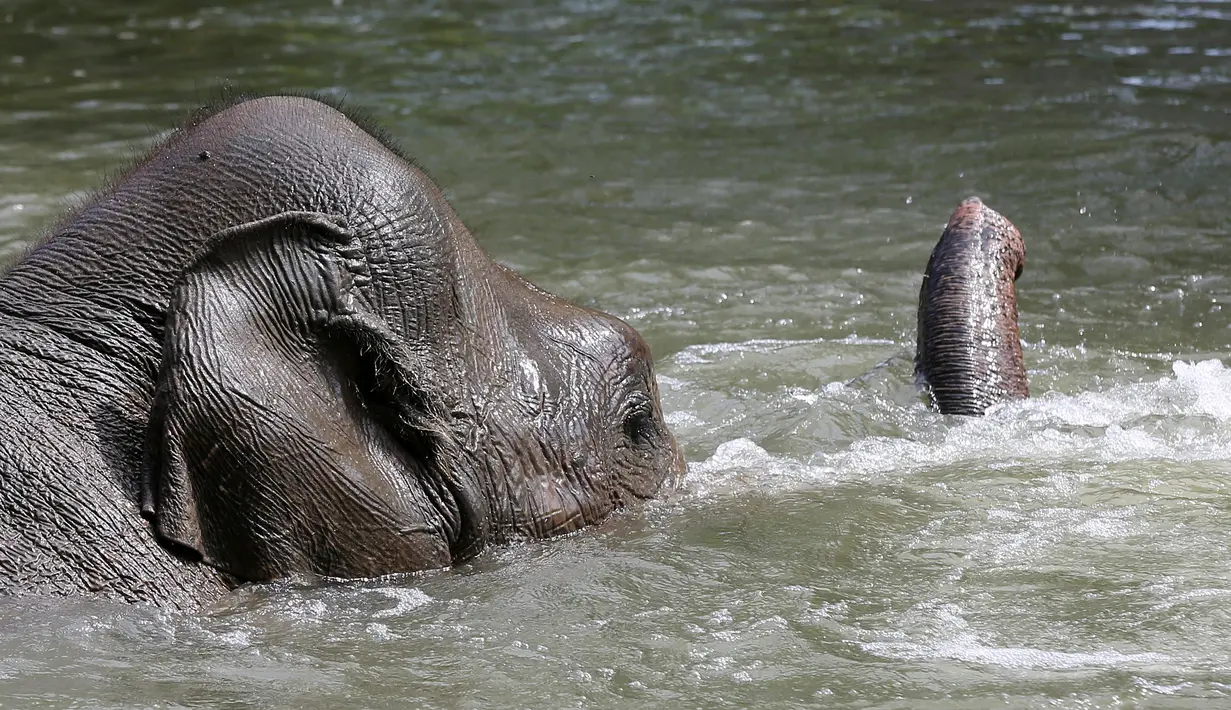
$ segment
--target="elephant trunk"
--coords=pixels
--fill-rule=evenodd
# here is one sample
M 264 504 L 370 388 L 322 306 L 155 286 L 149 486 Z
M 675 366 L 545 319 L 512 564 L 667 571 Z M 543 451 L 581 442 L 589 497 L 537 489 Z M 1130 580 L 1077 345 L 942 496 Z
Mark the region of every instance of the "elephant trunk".
M 917 380 L 929 388 L 935 406 L 943 414 L 982 415 L 992 404 L 1029 395 L 1018 326 L 1015 281 L 1024 267 L 1025 245 L 1017 228 L 975 196 L 963 201 L 952 215 L 929 260 L 920 292 L 918 315 L 918 335 L 915 369 Z

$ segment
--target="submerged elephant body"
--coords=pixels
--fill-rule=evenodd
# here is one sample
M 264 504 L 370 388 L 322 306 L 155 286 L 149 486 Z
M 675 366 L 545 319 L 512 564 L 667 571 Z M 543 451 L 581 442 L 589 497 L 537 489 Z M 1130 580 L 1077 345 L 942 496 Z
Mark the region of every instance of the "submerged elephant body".
M 71 214 L 0 277 L 0 413 L 6 423 L 0 454 L 0 591 L 54 593 L 94 592 L 117 598 L 189 606 L 239 583 L 302 573 L 352 577 L 443 567 L 468 558 L 488 543 L 566 533 L 597 522 L 633 499 L 648 497 L 683 470 L 681 452 L 663 423 L 648 347 L 632 328 L 611 316 L 565 302 L 536 288 L 486 257 L 432 182 L 386 142 L 333 108 L 308 98 L 266 96 L 202 113 L 89 203 Z

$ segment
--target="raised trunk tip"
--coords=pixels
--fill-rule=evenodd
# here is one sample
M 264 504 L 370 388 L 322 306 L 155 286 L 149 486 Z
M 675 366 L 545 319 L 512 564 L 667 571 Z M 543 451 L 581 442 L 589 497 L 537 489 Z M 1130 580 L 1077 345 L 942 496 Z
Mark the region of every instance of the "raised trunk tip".
M 956 208 L 929 259 L 920 292 L 918 316 L 918 340 L 916 356 L 916 377 L 929 389 L 934 406 L 944 414 L 982 415 L 989 407 L 1000 402 L 1029 396 L 1018 325 L 1015 282 L 1024 267 L 1025 249 L 1021 234 L 1011 222 L 976 197 L 969 197 Z

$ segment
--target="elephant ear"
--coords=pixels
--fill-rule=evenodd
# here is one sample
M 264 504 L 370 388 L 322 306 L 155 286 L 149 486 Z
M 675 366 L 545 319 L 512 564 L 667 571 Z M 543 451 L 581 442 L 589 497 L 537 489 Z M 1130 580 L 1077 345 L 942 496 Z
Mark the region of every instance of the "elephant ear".
M 222 231 L 208 241 L 175 286 L 168 312 L 160 373 L 147 438 L 148 465 L 142 491 L 142 510 L 162 542 L 178 554 L 199 560 L 246 581 L 264 581 L 299 573 L 354 578 L 448 566 L 453 546 L 461 544 L 463 518 L 474 519 L 449 472 L 448 438 L 431 413 L 431 397 L 420 381 L 426 371 L 390 330 L 360 306 L 356 287 L 366 282 L 361 251 L 337 217 L 294 211 Z

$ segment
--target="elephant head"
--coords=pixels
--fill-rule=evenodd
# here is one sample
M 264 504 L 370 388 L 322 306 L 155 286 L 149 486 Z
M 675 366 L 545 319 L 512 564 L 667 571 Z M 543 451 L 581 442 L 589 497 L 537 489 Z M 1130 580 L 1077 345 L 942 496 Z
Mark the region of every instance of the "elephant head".
M 166 547 L 247 581 L 263 581 L 297 573 L 358 577 L 443 567 L 465 560 L 488 543 L 565 534 L 598 522 L 634 499 L 649 497 L 684 470 L 680 450 L 664 423 L 649 348 L 635 330 L 615 317 L 550 296 L 484 254 L 430 180 L 391 146 L 337 111 L 307 98 L 273 97 L 241 103 L 204 117 L 166 143 L 137 172 L 153 170 L 167 217 L 153 226 L 194 217 L 195 201 L 208 194 L 199 223 L 213 225 L 173 283 L 162 338 L 162 355 L 147 436 L 148 463 L 140 505 Z

